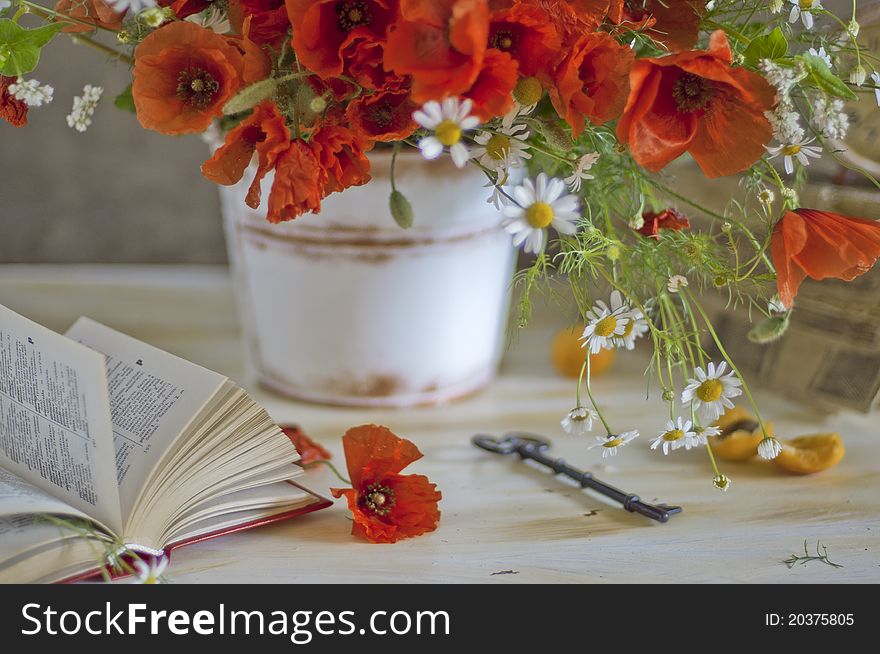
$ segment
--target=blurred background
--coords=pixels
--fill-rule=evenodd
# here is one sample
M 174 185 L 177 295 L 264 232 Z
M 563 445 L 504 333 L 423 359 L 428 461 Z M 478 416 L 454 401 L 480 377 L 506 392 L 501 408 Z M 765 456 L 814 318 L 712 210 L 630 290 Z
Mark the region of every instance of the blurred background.
M 127 67 L 108 62 L 104 56 L 61 35 L 44 51 L 43 60 L 33 76 L 56 89 L 53 103 L 30 111 L 28 126 L 18 129 L 0 121 L 0 263 L 78 262 L 197 263 L 224 263 L 226 258 L 217 188 L 202 177 L 198 167 L 208 155 L 208 146 L 197 136 L 170 137 L 141 129 L 133 115 L 114 108 L 112 101 L 131 81 Z M 81 93 L 84 84 L 102 85 L 106 91 L 87 133 L 81 134 L 67 127 L 65 116 L 69 113 L 73 97 Z M 846 15 L 851 0 L 826 0 L 825 6 Z M 861 0 L 858 7 L 866 9 L 879 3 Z M 837 171 L 828 169 L 828 177 Z

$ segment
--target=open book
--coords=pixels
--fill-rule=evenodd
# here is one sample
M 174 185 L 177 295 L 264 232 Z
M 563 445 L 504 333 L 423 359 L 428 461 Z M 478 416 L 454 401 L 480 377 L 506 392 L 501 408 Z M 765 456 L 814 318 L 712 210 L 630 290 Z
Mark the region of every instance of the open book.
M 84 577 L 99 570 L 103 553 L 123 546 L 135 552 L 155 556 L 185 544 L 326 507 L 330 503 L 292 481 L 303 472 L 296 449 L 263 409 L 227 378 L 81 317 L 63 337 L 0 306 L 0 582 L 58 581 Z M 86 528 L 72 529 L 70 524 L 83 524 Z

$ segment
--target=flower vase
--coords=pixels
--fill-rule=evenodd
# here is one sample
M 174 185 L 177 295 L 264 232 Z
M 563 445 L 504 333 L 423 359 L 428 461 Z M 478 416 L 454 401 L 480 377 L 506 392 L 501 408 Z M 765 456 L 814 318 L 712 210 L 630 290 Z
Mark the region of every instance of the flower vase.
M 391 155 L 387 150 L 371 153 L 372 182 L 326 197 L 319 214 L 309 214 L 276 226 L 265 221 L 265 212 L 250 210 L 244 203 L 249 177 L 239 184 L 222 188 L 222 202 L 231 264 L 235 278 L 250 377 L 284 395 L 301 401 L 356 406 L 395 407 L 444 402 L 479 390 L 494 378 L 505 340 L 514 257 L 510 236 L 501 228 L 501 215 L 486 199 L 485 176 L 473 166 L 458 169 L 447 159 L 426 162 L 416 153 L 399 153 L 395 168 L 395 186 L 409 198 L 415 214 L 412 228 L 402 230 L 390 215 Z M 272 181 L 271 175 L 262 183 L 267 195 Z

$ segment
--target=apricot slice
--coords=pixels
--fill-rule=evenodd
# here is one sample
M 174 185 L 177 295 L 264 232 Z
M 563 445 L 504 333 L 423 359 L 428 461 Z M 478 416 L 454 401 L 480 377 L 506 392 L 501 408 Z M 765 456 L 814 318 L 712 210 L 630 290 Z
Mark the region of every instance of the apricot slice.
M 743 461 L 751 458 L 757 454 L 757 448 L 764 435 L 756 418 L 746 410 L 740 407 L 735 407 L 728 410 L 713 424 L 721 430 L 721 435 L 708 438 L 713 452 L 720 459 L 731 461 Z M 765 423 L 768 432 L 771 436 L 773 432 L 772 424 Z
M 845 448 L 842 439 L 838 433 L 822 433 L 811 435 L 807 435 L 781 442 L 782 448 L 780 454 L 772 461 L 779 467 L 791 473 L 798 474 L 810 474 L 831 468 L 839 463 L 844 458 Z
M 584 326 L 581 325 L 560 330 L 553 339 L 551 350 L 552 362 L 555 369 L 563 376 L 577 379 L 585 359 L 586 351 L 582 346 L 583 342 L 580 338 L 583 332 Z M 599 375 L 607 371 L 613 363 L 617 352 L 613 349 L 605 349 L 596 354 L 591 356 L 590 366 L 591 370 L 591 376 Z

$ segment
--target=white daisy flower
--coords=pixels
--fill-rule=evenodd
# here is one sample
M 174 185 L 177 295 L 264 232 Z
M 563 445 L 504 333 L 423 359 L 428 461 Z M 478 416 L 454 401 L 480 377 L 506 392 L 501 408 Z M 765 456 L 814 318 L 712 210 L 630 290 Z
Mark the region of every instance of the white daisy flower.
M 829 68 L 832 66 L 832 61 L 830 56 L 825 49 L 823 45 L 817 50 L 814 48 L 810 48 L 808 51 L 809 54 L 819 58 L 823 60 L 827 64 Z
M 486 202 L 493 205 L 497 210 L 501 210 L 504 206 L 505 196 L 501 185 L 496 184 L 490 180 L 482 188 L 493 188 L 492 193 Z
M 145 584 L 157 584 L 161 583 L 161 577 L 168 564 L 168 559 L 164 556 L 151 559 L 149 563 L 142 560 L 136 560 L 134 563 L 136 583 Z
M 713 485 L 718 489 L 724 492 L 728 490 L 732 482 L 730 478 L 723 474 L 719 474 L 713 478 Z
M 593 422 L 598 419 L 598 415 L 595 410 L 585 407 L 576 407 L 569 412 L 561 422 L 561 425 L 565 432 L 571 435 L 579 436 L 584 435 L 591 431 L 593 426 Z
M 782 446 L 777 439 L 770 437 L 765 437 L 758 445 L 757 449 L 760 456 L 768 461 L 778 457 L 782 450 Z
M 600 157 L 599 153 L 595 152 L 586 154 L 580 157 L 574 168 L 572 175 L 563 179 L 569 186 L 572 192 L 576 193 L 580 191 L 582 181 L 594 179 L 594 176 L 588 172 Z
M 701 427 L 695 426 L 693 435 L 685 445 L 685 449 L 688 450 L 702 445 L 706 445 L 709 437 L 716 436 L 720 436 L 722 432 L 720 428 L 714 426 L 706 427 Z
M 596 436 L 596 441 L 586 449 L 593 449 L 597 447 L 602 447 L 602 458 L 616 455 L 618 449 L 622 447 L 639 436 L 639 433 L 636 429 L 631 431 L 623 432 L 619 435 L 609 434 L 605 436 Z
M 54 92 L 54 88 L 49 85 L 42 85 L 35 79 L 25 80 L 20 78 L 8 87 L 8 92 L 15 98 L 25 103 L 30 107 L 39 107 L 52 101 Z
M 768 302 L 768 312 L 772 314 L 775 313 L 786 313 L 789 311 L 782 302 L 778 294 L 778 293 L 772 296 Z
M 437 158 L 443 153 L 444 147 L 448 147 L 453 161 L 457 167 L 461 168 L 465 166 L 470 156 L 467 146 L 463 143 L 462 138 L 465 132 L 471 130 L 479 125 L 479 118 L 470 115 L 472 102 L 469 98 L 463 101 L 451 96 L 442 102 L 430 101 L 424 104 L 422 108 L 413 113 L 413 119 L 421 126 L 433 132 L 431 136 L 423 137 L 418 144 L 424 158 L 431 160 Z
M 230 33 L 232 30 L 230 21 L 223 11 L 213 2 L 207 8 L 198 14 L 190 15 L 185 19 L 189 21 L 211 30 L 218 34 L 224 35 Z
M 71 113 L 66 117 L 67 123 L 70 127 L 81 133 L 86 131 L 92 122 L 91 118 L 104 91 L 102 87 L 89 85 L 85 85 L 82 95 L 74 97 Z
M 686 277 L 682 275 L 677 274 L 669 277 L 667 284 L 667 288 L 670 293 L 679 293 L 681 289 L 687 287 L 689 283 Z
M 789 17 L 789 23 L 795 23 L 800 18 L 807 30 L 813 29 L 814 21 L 811 11 L 815 9 L 822 9 L 821 0 L 788 0 L 793 5 Z
M 694 372 L 696 378 L 691 378 L 682 393 L 682 405 L 691 406 L 704 423 L 711 423 L 718 419 L 723 413 L 726 408 L 733 408 L 733 404 L 730 399 L 741 395 L 742 391 L 739 387 L 742 383 L 731 370 L 726 375 L 727 363 L 723 362 L 716 367 L 714 363 L 710 362 L 705 371 L 699 365 Z
M 108 4 L 117 12 L 121 13 L 129 10 L 133 16 L 146 9 L 156 7 L 156 0 L 107 0 Z
M 610 298 L 611 306 L 606 305 L 603 301 L 597 300 L 592 309 L 585 314 L 588 321 L 581 338 L 584 342 L 583 347 L 587 348 L 591 354 L 596 354 L 605 349 L 611 349 L 615 347 L 617 339 L 623 337 L 628 323 L 631 319 L 629 309 L 623 302 L 620 293 L 614 290 Z
M 667 421 L 665 431 L 655 438 L 651 443 L 651 450 L 661 448 L 664 455 L 666 455 L 670 452 L 685 446 L 689 450 L 692 442 L 696 435 L 692 428 L 692 422 L 685 420 L 679 416 L 676 421 L 670 420 Z
M 534 183 L 529 179 L 525 179 L 522 184 L 513 188 L 511 193 L 513 201 L 506 197 L 502 198 L 505 205 L 503 211 L 505 218 L 503 226 L 508 233 L 513 234 L 513 242 L 516 247 L 523 245 L 525 252 L 539 253 L 543 250 L 546 240 L 546 229 L 551 226 L 562 234 L 574 235 L 579 214 L 579 204 L 576 195 L 563 195 L 566 189 L 564 182 L 556 178 L 550 178 L 544 173 L 540 173 Z
M 648 332 L 650 328 L 648 321 L 640 309 L 634 308 L 629 311 L 628 320 L 621 336 L 613 339 L 614 343 L 617 347 L 624 347 L 630 351 L 634 349 L 636 339 L 640 338 Z
M 513 106 L 502 118 L 502 129 L 510 129 L 518 118 L 531 114 L 538 104 L 524 105 L 515 99 Z
M 530 135 L 526 125 L 515 125 L 508 128 L 502 128 L 495 134 L 482 130 L 474 139 L 477 145 L 471 152 L 472 158 L 476 159 L 485 167 L 496 172 L 502 177 L 506 178 L 510 169 L 523 166 L 526 159 L 530 159 L 531 155 L 527 150 L 527 140 Z
M 815 140 L 812 138 L 806 141 L 796 142 L 785 145 L 781 145 L 767 148 L 769 155 L 769 160 L 783 154 L 785 171 L 790 175 L 794 173 L 794 161 L 795 157 L 804 167 L 809 165 L 809 158 L 820 158 L 822 150 L 821 147 L 808 145 Z
M 877 88 L 874 89 L 876 102 L 879 108 L 880 106 L 880 72 L 874 71 L 870 77 L 874 84 Z

